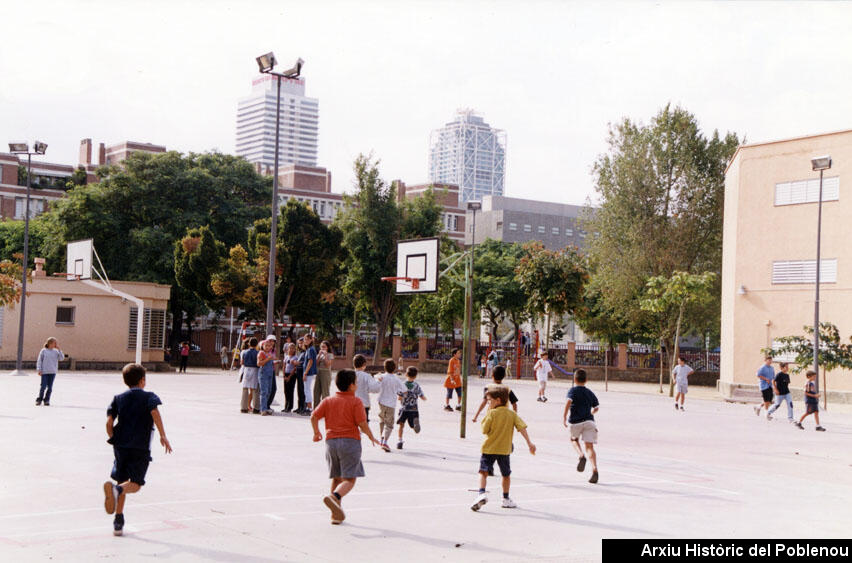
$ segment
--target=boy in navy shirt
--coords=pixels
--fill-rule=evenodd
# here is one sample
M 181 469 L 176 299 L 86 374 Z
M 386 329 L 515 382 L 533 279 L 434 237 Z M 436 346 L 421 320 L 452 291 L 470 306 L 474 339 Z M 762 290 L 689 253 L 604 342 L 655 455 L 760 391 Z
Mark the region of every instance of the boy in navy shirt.
M 820 395 L 816 390 L 816 372 L 812 370 L 808 370 L 806 374 L 807 380 L 804 390 L 805 400 L 805 412 L 795 424 L 799 429 L 804 429 L 802 423 L 807 416 L 813 413 L 816 424 L 815 430 L 821 432 L 826 430 L 820 425 L 819 418 L 819 408 L 818 403 Z
M 123 511 L 126 495 L 138 492 L 145 483 L 145 477 L 150 460 L 150 443 L 153 426 L 156 426 L 166 453 L 171 453 L 172 449 L 164 431 L 163 423 L 157 408 L 162 403 L 158 396 L 151 392 L 144 391 L 146 371 L 142 365 L 130 363 L 124 366 L 122 373 L 125 384 L 130 388 L 123 393 L 115 396 L 107 411 L 106 431 L 109 437 L 107 441 L 113 446 L 115 459 L 111 477 L 117 482 L 106 481 L 103 486 L 105 497 L 105 509 L 108 514 L 115 513 L 114 524 L 114 535 L 119 536 L 123 534 L 124 518 Z
M 597 441 L 598 430 L 595 423 L 593 414 L 598 411 L 599 403 L 594 393 L 585 386 L 587 378 L 584 369 L 576 369 L 574 377 L 575 386 L 568 391 L 566 404 L 563 415 L 563 425 L 570 428 L 572 445 L 579 455 L 579 462 L 576 470 L 581 472 L 585 469 L 586 458 L 579 444 L 580 437 L 584 442 L 585 448 L 592 465 L 592 473 L 589 483 L 598 483 L 598 470 L 594 445 Z

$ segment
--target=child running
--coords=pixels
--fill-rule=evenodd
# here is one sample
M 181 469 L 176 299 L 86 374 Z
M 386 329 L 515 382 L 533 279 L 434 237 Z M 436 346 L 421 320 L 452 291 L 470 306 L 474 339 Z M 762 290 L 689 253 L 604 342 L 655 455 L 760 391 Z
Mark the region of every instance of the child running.
M 452 412 L 453 408 L 450 405 L 450 399 L 455 391 L 457 404 L 455 410 L 460 412 L 461 408 L 462 382 L 461 377 L 461 351 L 455 347 L 451 352 L 451 358 L 448 363 L 447 374 L 444 383 L 446 390 L 446 397 L 444 410 Z
M 579 455 L 577 471 L 584 471 L 586 463 L 586 458 L 579 444 L 579 439 L 583 440 L 588 457 L 591 461 L 593 470 L 589 483 L 597 483 L 599 478 L 594 445 L 597 441 L 598 432 L 593 415 L 599 410 L 599 403 L 594 393 L 586 387 L 587 376 L 584 369 L 576 369 L 574 377 L 574 386 L 568 391 L 566 404 L 563 415 L 563 425 L 568 428 L 570 422 L 571 443 Z
M 421 428 L 419 420 L 418 399 L 426 400 L 426 397 L 418 383 L 415 380 L 418 373 L 417 367 L 409 366 L 406 371 L 406 376 L 407 380 L 404 384 L 405 390 L 399 392 L 399 399 L 402 403 L 402 405 L 397 423 L 399 426 L 397 449 L 403 449 L 403 435 L 404 427 L 406 422 L 414 429 L 415 433 L 419 433 Z
M 353 366 L 355 370 L 357 389 L 355 392 L 356 396 L 361 400 L 365 408 L 367 419 L 369 423 L 370 401 L 369 393 L 376 393 L 380 391 L 380 383 L 376 380 L 368 373 L 364 369 L 367 365 L 367 360 L 362 354 L 356 354 L 353 358 Z
M 323 502 L 331 510 L 331 524 L 340 525 L 346 517 L 341 505 L 342 498 L 354 488 L 357 478 L 365 476 L 361 457 L 362 451 L 360 438 L 362 432 L 368 437 L 373 445 L 377 444 L 366 421 L 366 415 L 362 401 L 355 396 L 357 387 L 356 374 L 353 370 L 340 370 L 336 375 L 335 384 L 338 390 L 335 396 L 324 399 L 313 411 L 311 415 L 314 442 L 322 441 L 322 435 L 319 429 L 319 420 L 324 419 L 326 431 L 326 456 L 331 482 L 331 493 L 323 498 Z
M 376 379 L 379 381 L 380 387 L 378 399 L 379 406 L 380 436 L 380 445 L 383 451 L 390 453 L 391 449 L 388 444 L 388 441 L 395 424 L 395 408 L 399 395 L 407 390 L 404 384 L 394 373 L 397 367 L 393 360 L 388 359 L 384 361 L 384 373 L 378 375 Z
M 114 514 L 114 535 L 122 536 L 125 521 L 123 512 L 126 495 L 138 492 L 145 483 L 145 477 L 151 457 L 150 442 L 153 426 L 157 427 L 161 442 L 167 454 L 173 452 L 165 433 L 162 420 L 157 407 L 162 403 L 156 394 L 144 390 L 146 383 L 146 370 L 142 365 L 130 363 L 124 366 L 122 373 L 123 379 L 129 389 L 123 393 L 115 396 L 107 411 L 106 431 L 109 438 L 107 442 L 113 446 L 115 460 L 111 475 L 117 484 L 107 481 L 103 484 L 105 499 L 105 509 L 108 514 Z
M 549 360 L 547 351 L 543 351 L 540 358 L 534 366 L 534 369 L 539 386 L 539 394 L 537 401 L 542 402 L 546 402 L 547 398 L 545 394 L 548 377 L 552 370 Z
M 512 451 L 512 437 L 516 428 L 526 440 L 531 454 L 535 456 L 536 446 L 531 442 L 526 430 L 527 426 L 517 413 L 507 408 L 509 397 L 509 389 L 504 386 L 494 386 L 486 392 L 489 400 L 489 411 L 482 421 L 481 425 L 483 433 L 486 437 L 481 449 L 481 454 L 479 470 L 479 493 L 470 509 L 478 512 L 488 501 L 486 490 L 487 477 L 493 474 L 494 462 L 498 464 L 502 475 L 503 508 L 516 508 L 517 504 L 509 497 L 511 468 L 510 467 L 510 455 Z
M 502 383 L 505 376 L 505 367 L 501 366 L 497 366 L 492 372 L 492 378 L 495 385 L 502 385 L 508 388 Z M 495 386 L 493 385 L 487 385 L 483 390 L 484 396 L 482 401 L 472 420 L 474 422 L 476 422 L 479 415 L 488 403 L 487 392 Z M 518 408 L 517 406 L 518 400 L 514 393 L 509 389 L 509 401 L 514 411 L 517 412 Z
M 804 429 L 802 423 L 807 416 L 813 413 L 816 425 L 815 431 L 825 431 L 826 429 L 820 425 L 819 418 L 819 406 L 818 404 L 820 393 L 816 392 L 816 372 L 812 370 L 808 370 L 806 374 L 807 380 L 804 390 L 805 398 L 805 412 L 796 424 L 797 428 Z

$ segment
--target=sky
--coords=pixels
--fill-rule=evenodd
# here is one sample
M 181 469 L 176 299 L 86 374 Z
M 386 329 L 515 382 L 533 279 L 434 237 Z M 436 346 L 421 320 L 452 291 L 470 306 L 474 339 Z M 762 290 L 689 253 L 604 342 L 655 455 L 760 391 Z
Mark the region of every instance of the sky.
M 76 165 L 81 138 L 109 144 L 130 140 L 160 144 L 181 152 L 217 150 L 234 153 L 237 99 L 249 95 L 252 81 L 258 74 L 255 56 L 273 50 L 284 69 L 301 56 L 307 95 L 320 101 L 319 165 L 332 171 L 334 192 L 352 191 L 352 163 L 359 152 L 375 156 L 384 180 L 400 179 L 409 184 L 427 182 L 429 132 L 452 120 L 458 108 L 473 108 L 492 126 L 507 131 L 506 196 L 576 204 L 597 200 L 591 168 L 597 156 L 607 151 L 608 126 L 626 117 L 645 124 L 669 101 L 695 114 L 705 134 L 732 131 L 752 143 L 852 128 L 852 2 L 721 2 L 419 1 L 380 0 L 351 2 L 311 1 L 49 1 L 5 5 L 0 64 L 0 142 L 40 139 L 49 145 L 46 161 Z

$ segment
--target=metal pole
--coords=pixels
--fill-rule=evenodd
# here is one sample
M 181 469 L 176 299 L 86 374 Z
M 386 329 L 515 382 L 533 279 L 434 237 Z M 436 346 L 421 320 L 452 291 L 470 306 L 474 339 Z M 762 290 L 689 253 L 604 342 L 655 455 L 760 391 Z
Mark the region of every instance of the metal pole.
M 17 347 L 16 368 L 13 375 L 27 375 L 22 369 L 23 340 L 24 336 L 27 289 L 28 241 L 30 207 L 31 179 L 31 154 L 28 152 L 27 176 L 25 214 L 25 222 L 23 256 L 22 271 L 22 289 Z
M 267 334 L 272 329 L 274 318 L 274 304 L 275 282 L 277 229 L 278 207 L 278 177 L 279 155 L 280 113 L 280 95 L 281 77 L 275 74 L 277 83 L 276 113 L 275 120 L 276 125 L 275 132 L 275 139 L 273 181 L 272 216 L 271 223 L 268 286 L 268 292 L 266 318 L 266 322 Z
M 814 335 L 813 362 L 816 375 L 815 380 L 815 387 L 817 394 L 819 391 L 819 373 L 818 369 L 819 363 L 818 357 L 819 347 L 819 334 L 820 330 L 819 326 L 820 298 L 820 272 L 821 266 L 820 262 L 821 246 L 821 224 L 823 184 L 823 170 L 820 170 L 820 177 L 818 207 L 817 242 L 816 269 L 816 281 L 815 300 Z
M 465 264 L 465 309 L 464 313 L 463 344 L 462 387 L 462 405 L 460 424 L 460 438 L 466 438 L 466 425 L 467 403 L 468 381 L 471 355 L 470 344 L 470 328 L 472 313 L 472 252 L 469 251 L 468 259 Z

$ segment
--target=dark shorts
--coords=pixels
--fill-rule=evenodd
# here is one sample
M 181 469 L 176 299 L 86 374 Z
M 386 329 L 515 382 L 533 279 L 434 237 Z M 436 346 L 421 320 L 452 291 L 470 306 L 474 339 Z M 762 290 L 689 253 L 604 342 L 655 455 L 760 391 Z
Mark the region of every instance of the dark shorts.
M 807 403 L 807 401 L 805 405 L 806 409 L 806 414 L 812 414 L 818 412 L 819 412 L 819 408 L 818 403 Z
M 769 389 L 765 389 L 761 390 L 762 395 L 764 403 L 765 402 L 773 402 L 774 398 L 774 394 L 772 388 L 767 388 Z
M 456 387 L 458 388 L 446 388 L 446 397 L 447 399 L 451 399 L 453 394 L 453 391 L 455 391 L 458 397 L 461 398 L 462 388 L 460 387 Z
M 351 438 L 335 438 L 326 440 L 326 458 L 329 470 L 329 477 L 347 479 L 360 477 L 364 477 L 365 474 L 361 459 L 362 450 L 361 445 L 361 441 Z
M 397 424 L 404 424 L 407 422 L 411 428 L 415 428 L 415 420 L 419 418 L 419 411 L 401 411 L 398 419 L 397 420 Z
M 145 477 L 151 457 L 149 451 L 129 448 L 114 447 L 115 462 L 110 476 L 118 483 L 129 481 L 137 484 L 141 486 L 145 485 Z
M 488 475 L 494 475 L 493 469 L 495 461 L 497 462 L 502 476 L 507 477 L 511 474 L 510 461 L 510 455 L 485 454 L 481 454 L 479 471 L 488 473 Z

